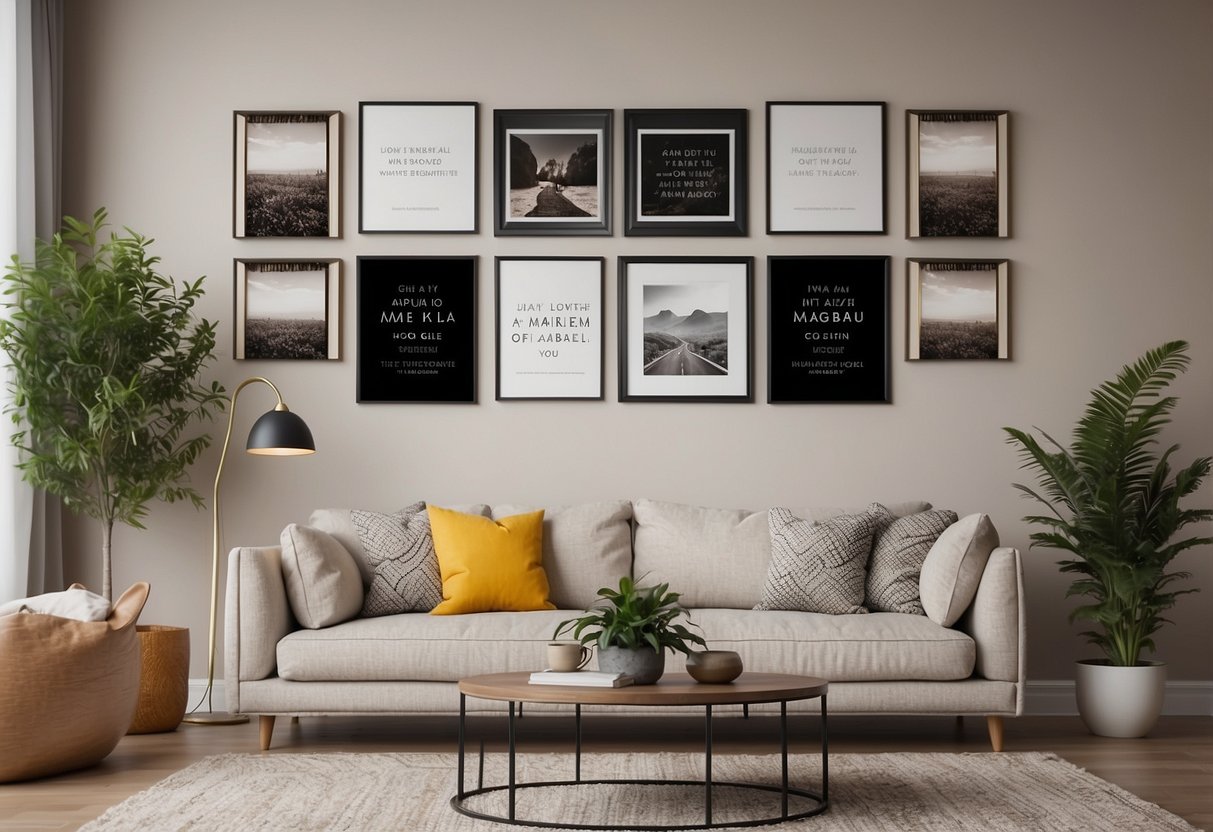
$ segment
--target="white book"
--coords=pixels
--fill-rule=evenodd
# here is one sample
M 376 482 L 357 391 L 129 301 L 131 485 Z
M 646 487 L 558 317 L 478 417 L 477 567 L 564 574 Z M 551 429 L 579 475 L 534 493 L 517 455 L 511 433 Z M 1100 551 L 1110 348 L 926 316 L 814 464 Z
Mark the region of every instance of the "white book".
M 620 673 L 614 673 L 595 671 L 583 671 L 561 672 L 547 670 L 530 673 L 529 684 L 601 687 L 623 687 L 633 684 L 633 677 Z

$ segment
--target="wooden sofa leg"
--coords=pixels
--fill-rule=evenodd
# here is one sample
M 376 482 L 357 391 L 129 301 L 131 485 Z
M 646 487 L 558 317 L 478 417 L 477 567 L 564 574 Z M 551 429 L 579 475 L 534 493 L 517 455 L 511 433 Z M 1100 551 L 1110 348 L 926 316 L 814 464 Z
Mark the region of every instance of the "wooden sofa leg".
M 262 715 L 259 719 L 259 733 L 260 749 L 263 751 L 269 750 L 272 739 L 272 735 L 276 717 L 272 715 Z
M 993 752 L 1000 752 L 1003 750 L 1004 738 L 1004 722 L 1002 717 L 990 715 L 986 717 L 988 731 Z

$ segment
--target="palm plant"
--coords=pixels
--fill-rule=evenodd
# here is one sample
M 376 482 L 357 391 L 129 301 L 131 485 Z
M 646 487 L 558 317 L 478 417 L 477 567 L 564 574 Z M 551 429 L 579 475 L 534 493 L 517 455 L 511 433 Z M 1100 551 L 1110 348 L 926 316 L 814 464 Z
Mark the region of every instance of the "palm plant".
M 669 591 L 668 583 L 647 587 L 638 586 L 629 576 L 620 578 L 618 589 L 600 588 L 596 593 L 604 601 L 587 610 L 585 615 L 561 622 L 554 631 L 553 639 L 572 629 L 572 637 L 584 645 L 595 643 L 600 649 L 618 647 L 635 650 L 649 648 L 659 654 L 668 649 L 690 655 L 689 643 L 706 647 L 705 639 L 674 620 L 682 616 L 689 616 L 688 611 L 679 604 L 679 593 Z
M 1195 492 L 1209 472 L 1212 460 L 1205 456 L 1174 472 L 1171 460 L 1179 445 L 1171 445 L 1158 454 L 1158 437 L 1179 399 L 1161 393 L 1190 364 L 1186 341 L 1172 341 L 1150 351 L 1094 391 L 1067 449 L 1041 430 L 1044 445 L 1027 432 L 1005 427 L 1008 443 L 1018 447 L 1023 467 L 1037 472 L 1037 488 L 1015 484 L 1024 495 L 1048 507 L 1052 514 L 1026 516 L 1024 521 L 1045 527 L 1031 535 L 1032 545 L 1058 549 L 1075 556 L 1059 562 L 1061 571 L 1077 575 L 1066 595 L 1089 599 L 1071 612 L 1070 619 L 1090 622 L 1099 628 L 1082 633 L 1088 641 L 1100 647 L 1114 666 L 1136 666 L 1143 650 L 1154 650 L 1153 634 L 1169 621 L 1162 614 L 1174 606 L 1179 595 L 1196 592 L 1197 588 L 1175 589 L 1176 582 L 1191 576 L 1186 572 L 1167 571 L 1173 559 L 1183 551 L 1213 542 L 1209 536 L 1172 540 L 1184 526 L 1213 519 L 1212 510 L 1180 508 L 1179 501 Z

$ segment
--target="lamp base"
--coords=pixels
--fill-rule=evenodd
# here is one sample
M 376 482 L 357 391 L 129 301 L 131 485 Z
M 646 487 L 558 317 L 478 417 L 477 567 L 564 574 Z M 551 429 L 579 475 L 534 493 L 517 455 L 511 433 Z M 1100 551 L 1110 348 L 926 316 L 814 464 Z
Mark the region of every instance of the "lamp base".
M 191 724 L 208 725 L 230 725 L 241 724 L 249 722 L 249 716 L 245 714 L 233 714 L 225 712 L 204 712 L 189 714 L 183 717 L 182 722 Z

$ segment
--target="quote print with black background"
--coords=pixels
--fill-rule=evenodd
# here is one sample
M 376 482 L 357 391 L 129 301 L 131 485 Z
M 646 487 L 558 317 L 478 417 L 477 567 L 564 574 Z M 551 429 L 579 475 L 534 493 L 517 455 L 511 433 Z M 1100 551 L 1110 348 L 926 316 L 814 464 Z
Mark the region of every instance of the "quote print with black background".
M 730 154 L 731 132 L 671 132 L 656 131 L 641 133 L 641 217 L 695 217 L 730 218 L 731 210 Z

